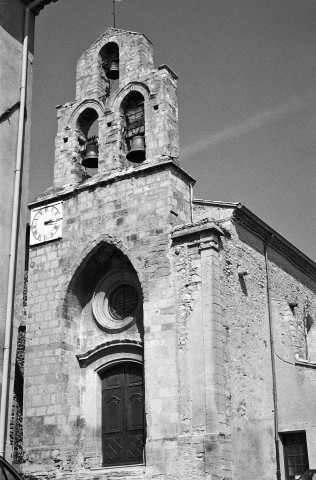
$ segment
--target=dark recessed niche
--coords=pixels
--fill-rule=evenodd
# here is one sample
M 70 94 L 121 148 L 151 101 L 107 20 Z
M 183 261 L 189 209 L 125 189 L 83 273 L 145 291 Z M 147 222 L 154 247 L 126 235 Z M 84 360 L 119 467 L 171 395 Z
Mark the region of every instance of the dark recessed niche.
M 289 306 L 293 316 L 295 316 L 296 312 L 296 308 L 298 307 L 298 303 L 294 302 L 289 302 Z
M 153 109 L 154 107 L 154 110 L 158 110 L 159 106 L 158 105 L 154 105 Z
M 112 126 L 112 122 L 108 122 L 107 125 L 107 127 L 111 127 Z

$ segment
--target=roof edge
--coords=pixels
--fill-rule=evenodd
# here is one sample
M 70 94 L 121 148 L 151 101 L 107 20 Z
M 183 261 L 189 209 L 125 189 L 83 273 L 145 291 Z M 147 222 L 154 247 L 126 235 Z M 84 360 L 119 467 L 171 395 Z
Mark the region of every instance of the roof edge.
M 267 244 L 277 251 L 299 269 L 313 280 L 316 281 L 316 263 L 267 224 L 245 206 L 238 202 L 226 202 L 198 199 L 194 199 L 193 202 L 195 204 L 215 206 L 234 209 L 231 219 L 235 221 L 243 226 L 260 238 Z
M 253 213 L 246 207 L 240 204 L 235 209 L 231 218 L 258 236 L 267 244 L 284 256 L 293 264 L 315 281 L 316 281 L 316 263 L 267 224 Z
M 216 201 L 200 199 L 195 199 L 194 198 L 193 203 L 205 205 L 211 205 L 224 207 L 229 208 L 236 207 L 238 208 L 243 205 L 239 202 L 228 202 Z

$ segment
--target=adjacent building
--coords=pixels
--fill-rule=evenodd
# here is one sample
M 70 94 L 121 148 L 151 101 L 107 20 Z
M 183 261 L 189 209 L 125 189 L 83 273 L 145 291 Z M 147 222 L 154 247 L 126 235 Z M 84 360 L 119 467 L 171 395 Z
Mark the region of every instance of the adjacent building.
M 19 343 L 17 356 L 19 360 L 16 366 L 17 370 L 23 370 L 23 357 L 20 353 L 24 340 L 24 313 L 25 299 L 23 295 L 25 271 L 25 254 L 26 232 L 25 226 L 28 218 L 27 206 L 28 194 L 30 134 L 32 90 L 32 72 L 35 16 L 42 8 L 54 0 L 40 0 L 36 2 L 29 0 L 8 0 L 0 3 L 0 143 L 1 147 L 0 159 L 0 281 L 0 391 L 2 386 L 4 341 L 6 325 L 6 315 L 10 318 L 8 305 L 11 301 L 12 294 L 8 302 L 8 282 L 10 266 L 10 259 L 16 256 L 17 260 L 17 267 L 15 271 L 15 321 L 12 345 L 13 350 L 12 361 L 12 373 L 14 371 L 17 343 Z M 19 130 L 19 118 L 21 110 L 21 84 L 23 57 L 23 45 L 27 35 L 28 39 L 27 60 L 27 77 L 26 100 L 22 124 L 24 128 Z M 13 421 L 21 416 L 22 389 L 21 382 L 16 383 L 16 387 L 13 394 L 13 380 L 9 386 L 11 403 L 13 398 Z M 22 153 L 23 167 L 20 174 L 23 179 L 18 190 L 19 206 L 15 198 L 15 180 L 17 173 L 16 163 L 18 139 L 19 133 L 22 138 L 23 149 Z M 19 210 L 17 225 L 17 248 L 12 248 L 11 239 L 13 210 Z M 30 10 L 29 21 L 25 21 L 26 9 L 36 4 L 36 8 Z

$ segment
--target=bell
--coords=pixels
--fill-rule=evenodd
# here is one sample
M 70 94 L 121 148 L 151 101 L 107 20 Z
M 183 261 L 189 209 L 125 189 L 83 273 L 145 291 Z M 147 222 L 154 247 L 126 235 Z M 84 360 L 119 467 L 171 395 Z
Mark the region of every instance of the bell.
M 117 80 L 119 77 L 119 66 L 117 61 L 112 61 L 109 69 L 106 73 L 107 78 L 113 80 Z
M 86 168 L 97 168 L 98 166 L 98 146 L 96 143 L 92 143 L 87 145 L 86 149 L 85 156 L 82 161 L 82 165 Z
M 131 161 L 132 162 L 140 162 L 144 160 L 145 160 L 145 140 L 144 136 L 138 135 L 137 135 L 132 138 L 131 143 L 131 147 L 129 151 L 126 156 L 127 160 Z

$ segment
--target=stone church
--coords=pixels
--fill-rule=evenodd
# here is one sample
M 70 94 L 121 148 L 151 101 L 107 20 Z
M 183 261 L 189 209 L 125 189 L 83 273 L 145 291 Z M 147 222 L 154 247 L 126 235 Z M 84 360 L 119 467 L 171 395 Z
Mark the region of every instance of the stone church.
M 178 135 L 177 76 L 167 65 L 154 68 L 152 43 L 142 34 L 110 28 L 82 55 L 77 64 L 75 101 L 57 107 L 58 125 L 53 186 L 31 203 L 23 411 L 23 473 L 33 478 L 99 480 L 124 479 L 260 480 L 294 480 L 308 467 L 316 468 L 316 264 L 241 204 L 193 199 L 194 178 L 180 167 Z

